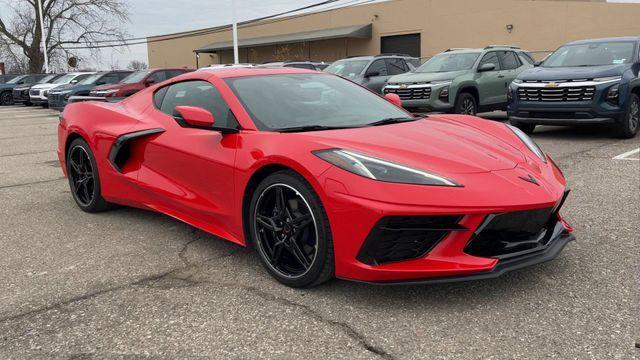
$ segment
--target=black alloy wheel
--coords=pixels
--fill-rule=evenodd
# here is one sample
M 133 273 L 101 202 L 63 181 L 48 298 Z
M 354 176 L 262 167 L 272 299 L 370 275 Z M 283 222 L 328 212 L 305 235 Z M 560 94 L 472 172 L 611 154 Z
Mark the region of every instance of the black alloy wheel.
M 468 93 L 461 93 L 456 103 L 455 112 L 459 114 L 470 115 L 476 115 L 477 111 L 477 105 L 474 96 Z
M 13 97 L 11 92 L 7 91 L 0 94 L 0 105 L 4 105 L 4 106 L 13 104 Z
M 333 274 L 333 252 L 327 218 L 317 196 L 303 178 L 293 172 L 280 172 L 269 177 L 262 182 L 254 194 L 251 206 L 251 237 L 263 263 L 269 272 L 279 281 L 289 286 L 298 287 L 314 286 L 329 279 Z
M 67 175 L 71 192 L 76 203 L 83 211 L 90 212 L 99 212 L 108 209 L 110 206 L 101 195 L 99 179 L 97 168 L 94 157 L 87 143 L 83 140 L 79 138 L 72 142 L 67 153 L 66 161 L 67 165 Z
M 631 93 L 628 104 L 624 119 L 621 123 L 617 125 L 617 135 L 622 138 L 633 138 L 638 132 L 640 128 L 640 98 L 637 94 Z

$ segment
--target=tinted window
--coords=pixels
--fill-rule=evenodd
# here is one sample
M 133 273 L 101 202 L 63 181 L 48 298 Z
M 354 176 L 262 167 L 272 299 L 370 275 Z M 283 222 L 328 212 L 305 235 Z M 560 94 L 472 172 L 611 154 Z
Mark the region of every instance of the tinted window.
M 213 115 L 217 127 L 237 127 L 237 123 L 231 111 L 219 92 L 213 85 L 205 81 L 187 81 L 168 86 L 160 107 L 161 111 L 173 117 L 176 106 L 190 106 L 199 107 L 210 111 Z M 156 95 L 161 94 L 159 90 Z
M 398 58 L 399 59 L 393 58 L 389 58 L 385 60 L 387 65 L 388 73 L 390 75 L 395 75 L 404 73 L 408 71 L 409 70 L 405 60 Z
M 166 93 L 169 88 L 169 86 L 165 86 L 154 93 L 153 101 L 156 108 L 161 109 L 163 99 L 166 94 Z
M 286 74 L 229 78 L 225 80 L 249 113 L 259 130 L 271 131 L 284 128 L 315 125 L 349 127 L 364 125 L 387 118 L 410 118 L 409 114 L 395 106 L 383 98 L 351 82 L 336 76 L 312 73 L 312 74 Z
M 620 64 L 630 63 L 633 59 L 635 43 L 626 41 L 621 41 L 617 42 L 605 42 L 567 45 L 560 48 L 550 55 L 543 63 L 543 67 L 563 67 L 594 66 Z
M 98 85 L 107 84 L 111 84 L 118 83 L 120 80 L 117 74 L 113 73 L 103 76 L 97 83 Z
M 479 68 L 480 67 L 485 64 L 494 64 L 495 68 L 494 70 L 500 70 L 500 66 L 498 58 L 496 52 L 489 52 L 483 57 L 479 64 Z
M 387 68 L 384 60 L 382 59 L 378 59 L 373 62 L 369 67 L 367 71 L 367 73 L 378 73 L 377 77 L 378 76 L 387 76 L 388 74 Z
M 510 51 L 501 51 L 499 53 L 501 65 L 502 70 L 511 70 L 520 67 L 520 64 L 514 52 Z

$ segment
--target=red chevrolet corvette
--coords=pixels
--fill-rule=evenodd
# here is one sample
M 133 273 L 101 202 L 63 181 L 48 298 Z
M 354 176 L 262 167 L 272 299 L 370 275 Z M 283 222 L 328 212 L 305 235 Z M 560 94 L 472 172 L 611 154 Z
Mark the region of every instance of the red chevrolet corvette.
M 148 88 L 119 103 L 83 102 L 69 104 L 60 118 L 58 155 L 77 205 L 86 212 L 98 212 L 118 204 L 154 210 L 176 218 L 234 243 L 254 247 L 268 272 L 284 284 L 296 287 L 314 286 L 335 277 L 373 283 L 429 283 L 491 278 L 507 272 L 555 258 L 572 238 L 570 226 L 558 214 L 567 194 L 564 175 L 527 135 L 505 124 L 462 115 L 413 116 L 397 106 L 397 97 L 383 98 L 349 81 L 332 75 L 299 69 L 226 68 L 185 74 Z

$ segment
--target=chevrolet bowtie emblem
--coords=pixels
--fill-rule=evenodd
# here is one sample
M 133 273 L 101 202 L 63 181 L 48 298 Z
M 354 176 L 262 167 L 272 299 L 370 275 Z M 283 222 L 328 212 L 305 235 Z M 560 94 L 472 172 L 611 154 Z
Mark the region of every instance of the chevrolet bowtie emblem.
M 539 184 L 537 180 L 532 176 L 529 173 L 527 177 L 522 176 L 518 177 L 523 180 L 539 186 Z
M 403 89 L 407 88 L 409 86 L 406 84 L 400 84 L 399 87 Z
M 550 82 L 546 84 L 545 87 L 551 88 L 555 88 L 559 86 L 558 83 L 554 82 Z

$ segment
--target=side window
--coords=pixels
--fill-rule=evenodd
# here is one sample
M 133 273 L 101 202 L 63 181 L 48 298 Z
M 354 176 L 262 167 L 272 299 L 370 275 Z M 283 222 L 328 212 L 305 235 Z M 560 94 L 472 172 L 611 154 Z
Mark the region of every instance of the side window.
M 291 67 L 304 69 L 315 70 L 315 67 L 311 64 L 287 64 L 289 65 L 284 65 L 284 67 Z
M 153 96 L 153 100 L 154 104 L 157 109 L 161 109 L 162 103 L 163 100 L 166 94 L 169 87 L 170 86 L 166 86 L 156 91 Z
M 79 75 L 72 80 L 74 80 L 78 82 L 79 82 L 92 75 L 94 74 L 82 74 L 80 75 Z
M 535 61 L 532 56 L 528 53 L 524 52 L 520 52 L 521 58 L 525 61 L 531 65 L 534 65 L 535 63 Z
M 380 74 L 377 76 L 387 76 L 388 74 L 387 68 L 384 59 L 378 59 L 373 62 L 369 67 L 367 71 L 367 73 L 376 73 Z
M 130 75 L 131 75 L 132 72 L 119 72 L 115 74 L 117 74 L 118 80 L 117 82 L 119 82 Z
M 31 76 L 27 77 L 23 79 L 23 84 L 32 84 L 36 82 L 36 81 L 35 77 Z
M 517 68 L 521 66 L 520 62 L 519 61 L 514 52 L 510 51 L 502 51 L 498 53 L 500 57 L 501 67 L 504 70 L 512 70 Z
M 230 109 L 218 91 L 211 83 L 204 81 L 185 81 L 168 86 L 159 110 L 173 117 L 176 106 L 193 106 L 202 108 L 210 111 L 213 115 L 217 126 L 224 127 L 237 127 L 237 122 Z M 157 91 L 155 96 L 161 96 L 161 91 Z
M 486 54 L 485 54 L 478 66 L 479 67 L 480 67 L 485 64 L 489 63 L 494 64 L 495 68 L 494 71 L 496 70 L 500 70 L 500 66 L 498 58 L 496 52 L 490 52 Z
M 151 81 L 152 79 L 154 83 L 159 83 L 166 80 L 167 78 L 167 72 L 165 71 L 155 71 L 149 78 Z
M 168 71 L 166 76 L 168 80 L 169 79 L 172 78 L 176 76 L 181 75 L 185 73 L 186 73 L 186 71 L 180 70 L 170 70 L 172 71 Z
M 389 58 L 385 60 L 387 65 L 388 73 L 388 75 L 396 75 L 404 73 L 408 71 L 408 68 L 406 63 L 404 59 L 396 58 Z

